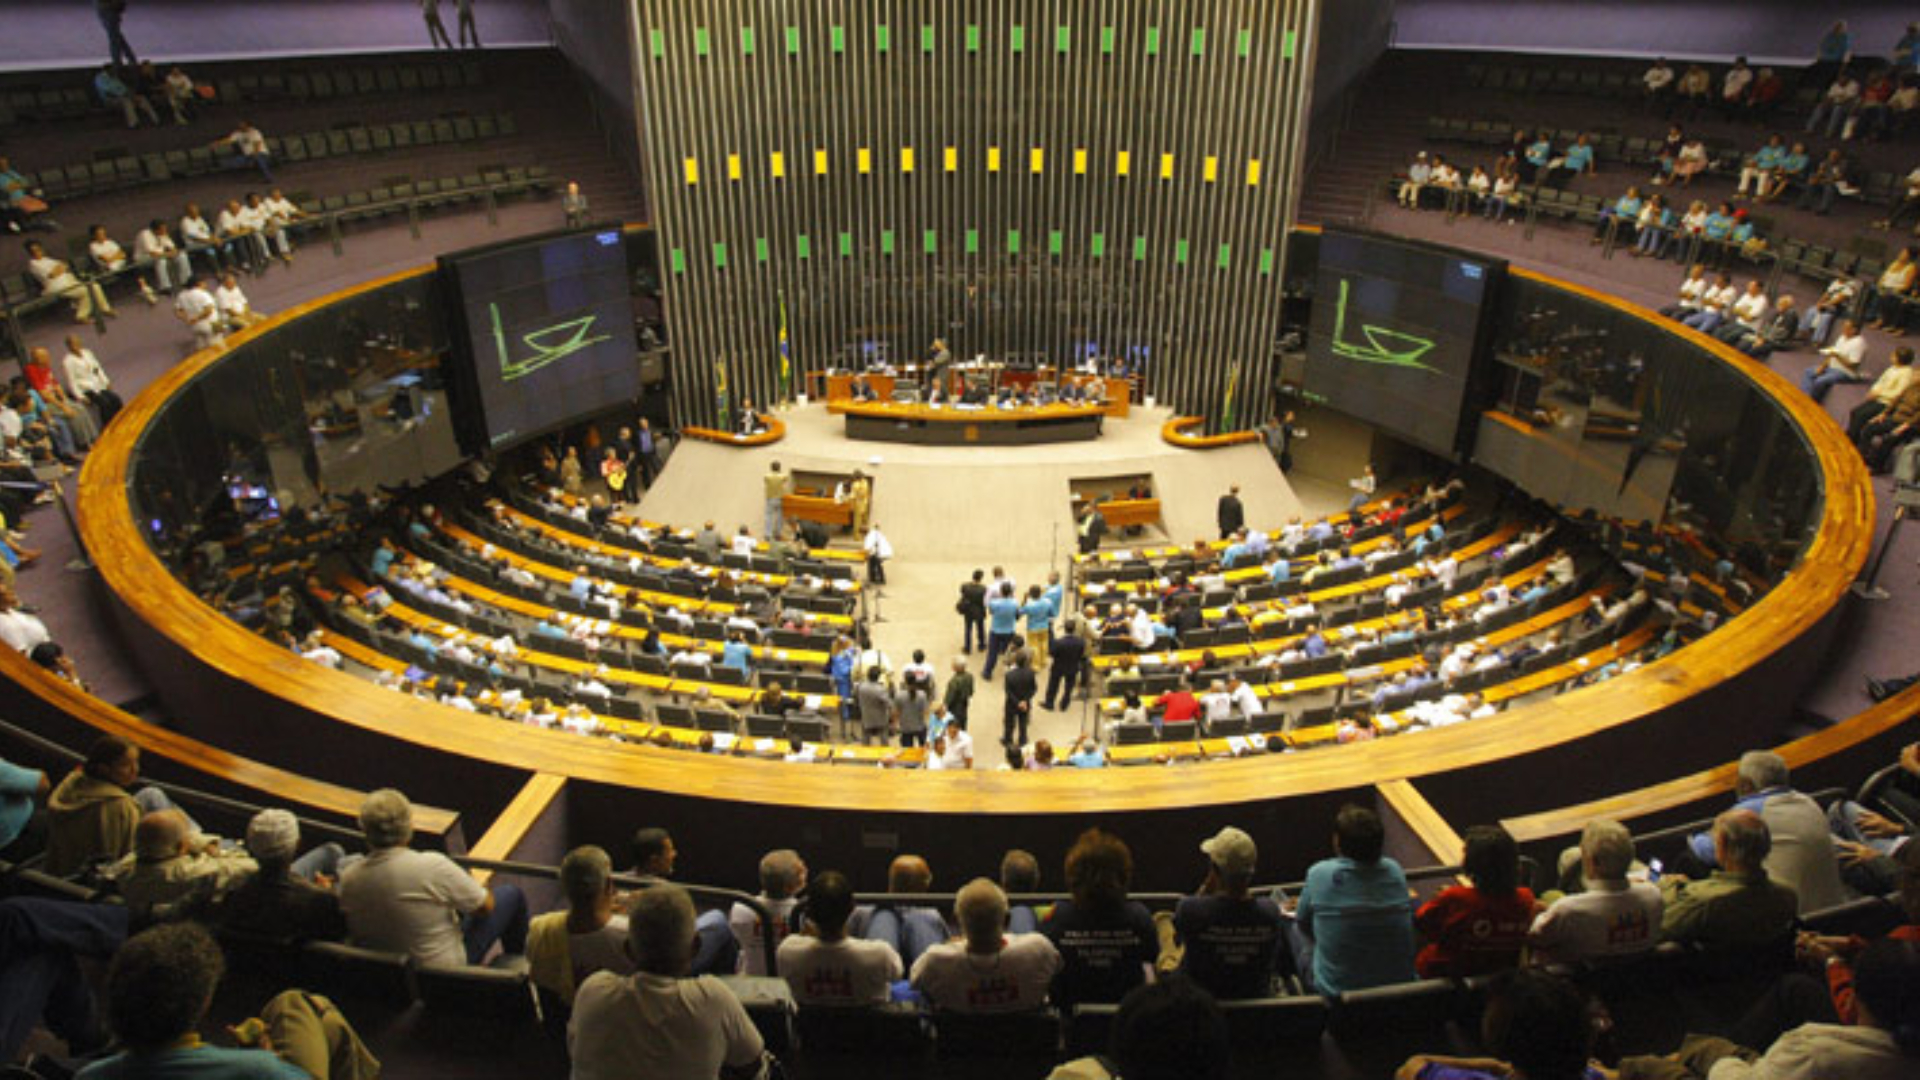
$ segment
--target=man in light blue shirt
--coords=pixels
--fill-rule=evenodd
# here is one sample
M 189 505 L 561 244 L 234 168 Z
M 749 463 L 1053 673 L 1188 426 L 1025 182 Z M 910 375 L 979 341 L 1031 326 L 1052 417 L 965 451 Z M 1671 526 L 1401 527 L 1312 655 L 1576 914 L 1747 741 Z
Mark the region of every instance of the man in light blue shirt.
M 986 659 L 982 678 L 991 679 L 994 666 L 1001 653 L 1013 644 L 1021 611 L 1021 607 L 1014 594 L 1014 588 L 1011 582 L 1004 582 L 997 593 L 990 596 L 987 602 L 989 625 Z
M 1337 814 L 1333 840 L 1336 856 L 1311 866 L 1295 909 L 1290 935 L 1295 960 L 1310 989 L 1328 997 L 1352 991 L 1416 980 L 1413 909 L 1404 872 L 1396 861 L 1383 855 L 1384 829 L 1377 813 L 1350 803 Z
M 1054 606 L 1045 596 L 1040 586 L 1030 586 L 1027 602 L 1019 609 L 1026 622 L 1026 633 L 1028 648 L 1035 653 L 1035 668 L 1045 667 L 1052 636 L 1051 628 L 1056 612 Z

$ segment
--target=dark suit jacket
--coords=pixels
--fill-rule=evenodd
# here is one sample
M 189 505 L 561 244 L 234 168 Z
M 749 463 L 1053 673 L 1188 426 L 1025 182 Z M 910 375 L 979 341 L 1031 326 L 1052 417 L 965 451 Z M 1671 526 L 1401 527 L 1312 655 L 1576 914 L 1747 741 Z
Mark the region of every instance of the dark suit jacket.
M 1036 696 L 1038 689 L 1037 677 L 1032 668 L 1015 666 L 1007 671 L 1003 686 L 1008 711 L 1014 711 L 1018 704 L 1030 702 Z
M 1230 494 L 1222 496 L 1218 503 L 1217 516 L 1218 525 L 1223 532 L 1231 532 L 1244 526 L 1244 509 L 1242 503 L 1236 496 Z

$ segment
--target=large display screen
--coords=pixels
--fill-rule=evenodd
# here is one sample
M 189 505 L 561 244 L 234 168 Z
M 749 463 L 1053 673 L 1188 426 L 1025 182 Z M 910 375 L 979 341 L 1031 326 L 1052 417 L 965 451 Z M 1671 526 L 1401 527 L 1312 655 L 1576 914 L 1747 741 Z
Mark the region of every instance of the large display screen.
M 1389 237 L 1329 229 L 1321 236 L 1303 388 L 1330 406 L 1422 447 L 1448 455 L 1457 453 L 1462 409 L 1480 352 L 1486 302 L 1505 275 L 1505 262 Z
M 625 249 L 618 229 L 597 229 L 550 235 L 440 257 L 440 268 L 460 321 L 454 329 L 457 405 L 468 449 L 499 448 L 535 436 L 571 420 L 605 410 L 638 397 L 640 385 Z

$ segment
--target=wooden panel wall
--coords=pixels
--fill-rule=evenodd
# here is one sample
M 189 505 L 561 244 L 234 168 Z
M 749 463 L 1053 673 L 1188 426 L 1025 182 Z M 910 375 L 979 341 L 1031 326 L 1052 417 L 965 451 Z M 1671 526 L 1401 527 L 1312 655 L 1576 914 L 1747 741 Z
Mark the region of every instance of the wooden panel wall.
M 680 423 L 726 426 L 745 396 L 763 404 L 800 390 L 803 372 L 848 364 L 879 348 L 899 363 L 924 357 L 934 337 L 945 337 L 958 357 L 1024 355 L 1061 363 L 1092 350 L 1148 360 L 1148 393 L 1219 428 L 1252 426 L 1265 417 L 1311 70 L 1317 0 L 1153 0 L 822 0 L 637 0 L 641 130 L 674 346 L 674 403 Z

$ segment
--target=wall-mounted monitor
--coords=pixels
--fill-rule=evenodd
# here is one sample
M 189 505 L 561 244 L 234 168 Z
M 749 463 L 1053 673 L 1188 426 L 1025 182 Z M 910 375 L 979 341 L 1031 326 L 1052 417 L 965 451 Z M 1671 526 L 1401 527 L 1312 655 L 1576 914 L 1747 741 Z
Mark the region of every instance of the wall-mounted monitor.
M 626 256 L 618 228 L 599 228 L 544 235 L 441 256 L 439 266 L 454 324 L 451 328 L 454 401 L 464 447 L 470 452 L 505 447 L 638 398 L 641 389 Z

